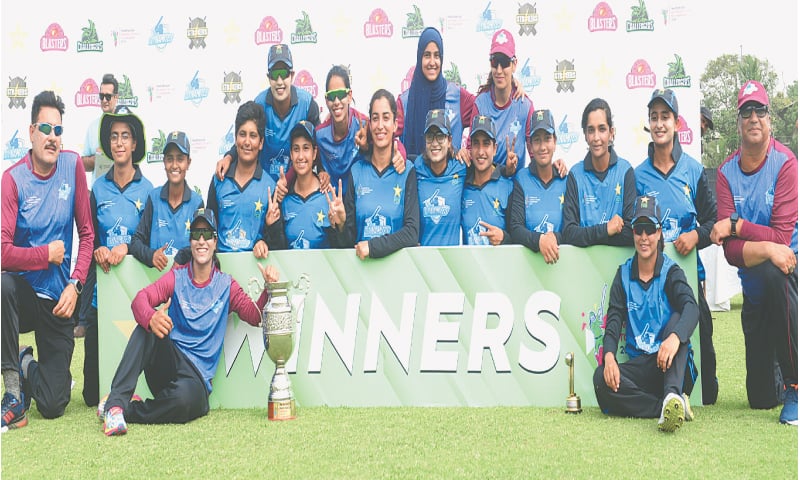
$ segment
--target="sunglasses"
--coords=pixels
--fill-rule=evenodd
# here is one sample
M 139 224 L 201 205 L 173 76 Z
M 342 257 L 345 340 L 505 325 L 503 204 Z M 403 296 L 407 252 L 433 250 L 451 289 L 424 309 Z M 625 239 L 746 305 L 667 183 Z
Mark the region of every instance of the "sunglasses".
M 274 81 L 278 81 L 280 79 L 286 79 L 291 73 L 291 71 L 287 69 L 274 69 L 268 72 L 269 78 Z
M 347 96 L 350 93 L 351 89 L 347 88 L 342 89 L 338 89 L 330 90 L 325 93 L 325 97 L 327 101 L 334 102 L 338 99 L 338 100 L 343 101 Z
M 655 234 L 658 228 L 655 224 L 648 222 L 637 223 L 633 224 L 633 230 L 636 235 L 646 234 L 649 236 Z
M 512 59 L 506 55 L 501 53 L 497 53 L 490 56 L 490 64 L 492 68 L 497 68 L 499 64 L 500 68 L 507 68 L 512 64 Z
M 107 94 L 101 93 L 98 94 L 98 95 L 101 101 L 105 100 L 106 101 L 110 101 L 115 95 L 116 94 L 112 94 L 106 93 Z
M 209 241 L 216 237 L 216 232 L 211 229 L 196 229 L 190 231 L 190 238 L 193 240 L 198 241 L 202 238 L 207 241 Z
M 48 123 L 36 123 L 33 125 L 39 128 L 37 129 L 45 135 L 50 135 L 51 131 L 55 131 L 54 132 L 56 136 L 61 136 L 63 132 L 63 125 L 55 125 Z
M 739 112 L 740 118 L 747 119 L 751 117 L 753 112 L 755 112 L 758 118 L 763 118 L 767 115 L 768 111 L 768 106 L 764 105 L 760 106 L 747 106 L 740 109 Z

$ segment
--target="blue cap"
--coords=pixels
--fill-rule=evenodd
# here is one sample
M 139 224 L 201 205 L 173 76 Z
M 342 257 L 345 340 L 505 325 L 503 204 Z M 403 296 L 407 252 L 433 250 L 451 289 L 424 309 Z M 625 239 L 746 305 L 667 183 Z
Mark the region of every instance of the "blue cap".
M 289 69 L 293 69 L 292 55 L 287 44 L 275 44 L 270 47 L 268 58 L 268 70 L 272 70 L 272 69 L 276 63 L 281 62 L 285 63 Z
M 290 141 L 299 136 L 303 136 L 310 140 L 314 146 L 316 145 L 315 130 L 314 124 L 307 120 L 300 120 L 292 129 L 290 132 Z
M 444 109 L 432 109 L 427 113 L 424 130 L 426 134 L 431 127 L 436 127 L 443 133 L 447 135 L 451 135 L 450 121 Z
M 648 109 L 651 107 L 654 102 L 659 99 L 663 101 L 674 113 L 676 117 L 679 115 L 678 103 L 677 98 L 673 90 L 669 89 L 657 89 L 653 91 L 650 101 L 647 105 Z
M 554 119 L 550 110 L 543 109 L 541 110 L 537 110 L 532 113 L 531 120 L 531 125 L 530 136 L 532 137 L 536 131 L 542 129 L 551 134 L 555 133 Z
M 492 139 L 496 141 L 496 131 L 494 123 L 490 117 L 482 115 L 474 116 L 470 133 L 470 138 L 474 137 L 475 134 L 479 132 L 483 132 Z
M 174 144 L 183 154 L 190 155 L 190 146 L 188 138 L 184 132 L 180 131 L 173 131 L 167 136 L 166 142 L 164 146 L 163 152 L 165 155 L 170 144 Z
M 632 223 L 636 223 L 640 218 L 647 218 L 655 224 L 660 226 L 661 211 L 656 197 L 649 195 L 645 195 L 643 196 L 637 197 L 635 204 L 635 209 Z
M 205 208 L 200 208 L 195 211 L 193 218 L 189 228 L 193 228 L 198 220 L 201 219 L 205 220 L 214 231 L 217 231 L 217 226 L 214 212 L 212 210 Z

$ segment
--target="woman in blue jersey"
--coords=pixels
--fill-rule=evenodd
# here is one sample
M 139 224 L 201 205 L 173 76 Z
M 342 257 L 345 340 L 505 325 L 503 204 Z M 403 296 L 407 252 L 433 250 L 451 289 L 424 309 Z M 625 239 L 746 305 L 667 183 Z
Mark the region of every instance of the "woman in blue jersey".
M 343 201 L 344 212 L 335 211 L 335 218 L 331 223 L 335 227 L 339 246 L 354 245 L 357 256 L 361 259 L 383 257 L 405 247 L 417 246 L 419 238 L 419 208 L 416 173 L 411 163 L 407 161 L 405 170 L 400 174 L 391 162 L 394 152 L 394 136 L 397 126 L 396 117 L 397 107 L 394 96 L 384 88 L 373 93 L 369 110 L 369 152 L 361 154 L 352 167 L 348 178 Z
M 270 175 L 265 173 L 259 159 L 259 154 L 263 147 L 266 118 L 263 108 L 254 101 L 247 101 L 239 107 L 235 120 L 235 143 L 237 155 L 222 180 L 213 176 L 208 191 L 207 208 L 212 211 L 219 220 L 219 252 L 224 253 L 229 252 L 252 251 L 256 258 L 266 258 L 269 248 L 263 234 L 268 204 L 275 189 L 275 182 Z
M 698 322 L 698 308 L 692 291 L 681 268 L 663 253 L 662 216 L 655 197 L 643 196 L 635 199 L 636 209 L 633 226 L 635 255 L 619 267 L 611 287 L 606 329 L 603 339 L 603 363 L 595 371 L 593 381 L 599 407 L 605 414 L 645 418 L 659 418 L 658 429 L 670 433 L 694 417 L 684 390 L 692 384 L 693 378 L 685 373 L 694 367 L 689 358 L 689 340 Z M 623 325 L 626 329 L 624 351 L 630 359 L 622 364 L 616 361 Z
M 173 131 L 168 135 L 163 152 L 163 159 L 167 180 L 163 186 L 154 188 L 148 196 L 141 219 L 130 244 L 130 253 L 138 260 L 149 267 L 154 267 L 161 271 L 166 267 L 168 262 L 167 255 L 174 256 L 180 249 L 189 246 L 189 228 L 193 213 L 204 205 L 201 196 L 191 189 L 185 180 L 186 174 L 191 163 L 189 139 L 183 131 Z
M 679 254 L 685 256 L 693 253 L 697 255 L 700 317 L 699 325 L 701 356 L 701 375 L 704 404 L 714 404 L 719 390 L 716 375 L 716 357 L 712 338 L 713 328 L 710 310 L 705 299 L 703 284 L 705 272 L 697 251 L 711 244 L 710 235 L 717 216 L 716 201 L 710 190 L 702 165 L 682 150 L 677 133 L 679 111 L 677 98 L 671 89 L 658 89 L 653 92 L 648 105 L 649 128 L 652 140 L 648 147 L 648 156 L 635 170 L 638 195 L 651 195 L 657 197 L 663 214 L 661 221 L 664 241 L 673 243 Z
M 536 252 L 540 252 L 547 264 L 555 264 L 559 257 L 559 247 L 561 243 L 562 209 L 564 202 L 567 180 L 561 177 L 553 164 L 553 157 L 556 147 L 556 134 L 553 116 L 550 110 L 535 110 L 532 117 L 532 127 L 527 147 L 532 159 L 529 166 L 519 171 L 516 176 L 510 202 L 509 228 L 514 242 L 525 246 Z
M 428 112 L 425 123 L 425 152 L 416 158 L 414 165 L 417 177 L 420 208 L 420 245 L 425 246 L 445 246 L 460 245 L 460 231 L 462 195 L 466 174 L 466 166 L 454 157 L 452 131 L 448 115 L 444 109 L 434 109 Z
M 482 115 L 488 116 L 493 120 L 497 134 L 497 146 L 494 163 L 503 168 L 503 174 L 508 177 L 514 176 L 519 162 L 526 162 L 526 136 L 530 129 L 529 121 L 533 110 L 532 102 L 520 87 L 514 83 L 513 77 L 517 64 L 514 38 L 509 31 L 502 29 L 494 33 L 490 51 L 490 62 L 491 70 L 486 83 L 480 88 L 473 107 L 473 116 Z M 509 146 L 513 151 L 516 155 L 508 155 Z
M 506 227 L 509 198 L 513 188 L 513 181 L 501 174 L 501 169 L 494 164 L 495 153 L 497 148 L 495 127 L 491 117 L 480 115 L 473 117 L 470 133 L 470 153 L 472 160 L 472 168 L 465 182 L 462 201 L 461 216 L 461 224 L 463 245 L 497 245 L 511 243 L 511 236 Z
M 92 188 L 90 199 L 95 235 L 94 263 L 106 273 L 114 266 L 119 264 L 127 255 L 133 232 L 137 229 L 146 200 L 153 187 L 150 181 L 142 175 L 138 165 L 146 153 L 144 126 L 139 118 L 123 106 L 116 109 L 115 113 L 105 113 L 101 119 L 99 133 L 101 147 L 104 155 L 112 159 L 114 163 L 108 172 L 96 180 Z M 99 384 L 96 269 L 92 266 L 86 282 L 92 295 L 91 305 L 87 313 L 87 326 L 85 338 L 84 381 L 83 397 L 87 406 L 95 406 L 99 400 Z
M 633 213 L 633 204 L 636 197 L 636 186 L 633 168 L 626 160 L 618 156 L 613 147 L 615 132 L 610 106 L 602 98 L 595 98 L 588 103 L 583 112 L 581 124 L 589 150 L 583 161 L 573 166 L 568 176 L 562 216 L 562 235 L 564 243 L 582 247 L 600 245 L 630 246 L 632 242 L 630 221 Z

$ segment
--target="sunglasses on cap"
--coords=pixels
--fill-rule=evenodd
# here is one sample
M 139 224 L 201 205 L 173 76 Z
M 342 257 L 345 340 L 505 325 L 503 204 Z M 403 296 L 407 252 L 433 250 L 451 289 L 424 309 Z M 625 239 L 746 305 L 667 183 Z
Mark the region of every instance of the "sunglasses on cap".
M 39 128 L 37 129 L 45 135 L 50 135 L 52 130 L 56 136 L 61 136 L 63 132 L 63 125 L 55 125 L 48 123 L 36 123 L 33 125 Z
M 744 119 L 747 119 L 751 117 L 753 112 L 755 112 L 758 118 L 763 118 L 767 115 L 768 111 L 768 106 L 764 105 L 758 106 L 749 105 L 744 107 L 739 110 L 739 116 Z
M 116 94 L 110 93 L 105 93 L 107 94 L 101 93 L 98 94 L 100 100 L 110 101 L 115 95 Z
M 193 240 L 198 241 L 202 238 L 207 241 L 210 241 L 211 239 L 216 237 L 216 232 L 211 229 L 194 229 L 190 231 L 190 238 Z
M 286 79 L 291 73 L 290 69 L 286 69 L 280 68 L 282 69 L 274 69 L 268 72 L 268 75 L 271 80 L 276 81 L 280 79 Z
M 501 53 L 496 53 L 490 56 L 490 64 L 492 68 L 497 68 L 499 64 L 500 68 L 507 68 L 511 65 L 512 59 L 506 55 Z
M 325 97 L 327 101 L 334 102 L 338 99 L 338 100 L 343 101 L 352 90 L 348 88 L 344 88 L 342 89 L 336 89 L 330 90 L 325 93 Z
M 637 235 L 647 234 L 648 236 L 656 233 L 658 226 L 650 222 L 639 222 L 632 225 L 634 233 Z

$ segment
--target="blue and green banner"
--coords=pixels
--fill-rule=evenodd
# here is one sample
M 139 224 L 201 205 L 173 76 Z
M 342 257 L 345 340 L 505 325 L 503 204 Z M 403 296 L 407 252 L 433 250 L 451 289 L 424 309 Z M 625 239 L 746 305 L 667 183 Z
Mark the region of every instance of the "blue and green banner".
M 634 249 L 602 246 L 583 249 L 562 245 L 558 264 L 548 266 L 540 256 L 521 246 L 482 247 L 406 248 L 383 259 L 360 261 L 352 250 L 272 251 L 264 262 L 276 266 L 283 280 L 295 281 L 307 273 L 312 280 L 308 291 L 290 293 L 297 317 L 294 352 L 287 367 L 299 406 L 563 406 L 568 392 L 568 368 L 563 360 L 566 352 L 575 352 L 575 389 L 585 406 L 596 405 L 591 376 L 598 364 L 610 288 L 618 266 L 632 254 Z M 231 314 L 210 401 L 213 408 L 266 407 L 269 384 L 275 367 L 265 352 L 262 331 Z M 136 292 L 163 274 L 128 257 L 106 275 L 98 269 L 101 395 L 106 393 L 135 323 L 129 306 Z M 222 270 L 231 274 L 255 299 L 264 284 L 252 253 L 220 254 Z M 665 251 L 687 272 L 696 272 L 696 255 L 679 256 L 670 243 Z M 142 376 L 137 393 L 148 395 Z M 689 283 L 696 289 L 696 274 L 688 273 Z M 699 381 L 692 397 L 701 398 Z M 697 330 L 692 343 L 699 345 Z

